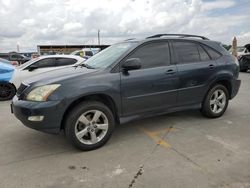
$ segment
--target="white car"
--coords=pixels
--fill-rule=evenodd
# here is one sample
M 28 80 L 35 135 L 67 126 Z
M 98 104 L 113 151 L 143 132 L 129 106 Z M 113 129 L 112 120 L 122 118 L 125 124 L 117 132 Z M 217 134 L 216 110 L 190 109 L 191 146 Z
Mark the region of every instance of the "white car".
M 239 56 L 247 54 L 250 52 L 248 49 L 248 47 L 245 47 L 248 45 L 244 46 L 237 46 L 237 55 Z M 230 51 L 231 55 L 232 54 L 233 48 L 231 47 L 229 51 Z
M 48 56 L 42 56 L 31 60 L 25 63 L 20 66 L 15 68 L 14 72 L 10 81 L 17 88 L 19 87 L 22 81 L 35 75 L 43 73 L 49 71 L 54 70 L 65 67 L 76 65 L 85 61 L 87 59 L 78 56 L 72 55 L 50 55 Z

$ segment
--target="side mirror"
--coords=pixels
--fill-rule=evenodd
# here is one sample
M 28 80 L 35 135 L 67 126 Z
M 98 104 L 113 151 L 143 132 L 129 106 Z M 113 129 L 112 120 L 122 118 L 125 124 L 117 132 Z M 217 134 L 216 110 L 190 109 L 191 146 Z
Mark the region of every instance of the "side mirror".
M 129 58 L 131 59 L 127 59 L 122 65 L 122 69 L 125 71 L 140 69 L 141 67 L 141 60 L 138 58 Z
M 38 68 L 38 66 L 36 65 L 30 65 L 28 68 L 28 69 L 30 72 Z

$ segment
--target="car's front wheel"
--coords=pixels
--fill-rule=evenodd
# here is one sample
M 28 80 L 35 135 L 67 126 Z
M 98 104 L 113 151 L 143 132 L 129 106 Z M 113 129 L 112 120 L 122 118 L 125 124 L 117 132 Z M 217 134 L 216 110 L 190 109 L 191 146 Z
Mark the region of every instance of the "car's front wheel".
M 203 102 L 201 111 L 204 116 L 211 118 L 216 118 L 222 116 L 226 110 L 228 105 L 229 97 L 228 91 L 226 87 L 222 85 L 218 84 L 216 85 L 210 89 L 206 96 L 206 97 Z
M 81 150 L 92 150 L 100 147 L 104 145 L 109 139 L 113 131 L 115 126 L 115 122 L 113 113 L 107 106 L 100 102 L 94 101 L 90 101 L 86 102 L 83 102 L 78 105 L 68 114 L 65 125 L 65 132 L 68 139 L 74 146 Z
M 14 85 L 10 83 L 4 82 L 2 83 L 0 83 L 0 101 L 2 101 L 9 100 L 13 98 L 16 92 L 16 89 Z

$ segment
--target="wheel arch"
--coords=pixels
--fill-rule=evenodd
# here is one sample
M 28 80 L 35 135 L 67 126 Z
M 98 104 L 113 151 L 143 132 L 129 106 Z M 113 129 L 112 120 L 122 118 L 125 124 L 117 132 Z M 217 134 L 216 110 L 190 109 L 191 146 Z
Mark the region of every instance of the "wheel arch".
M 13 98 L 17 91 L 17 89 L 13 83 L 3 80 L 0 80 L 0 84 L 10 84 L 12 87 L 13 85 L 14 91 L 13 95 L 14 94 L 13 96 L 11 95 Z M 11 99 L 12 99 L 12 98 L 11 97 Z M 8 100 L 9 100 L 9 99 L 8 98 Z
M 204 95 L 203 99 L 202 103 L 203 102 L 211 88 L 213 88 L 215 85 L 220 84 L 226 87 L 228 91 L 229 97 L 229 99 L 231 99 L 232 93 L 232 83 L 229 79 L 225 78 L 219 78 L 221 79 L 214 80 L 209 86 L 207 90 L 205 95 Z
M 63 117 L 61 121 L 61 126 L 60 128 L 61 130 L 64 129 L 65 123 L 65 119 L 66 119 L 68 114 L 75 106 L 84 101 L 96 101 L 101 102 L 107 106 L 112 112 L 114 115 L 116 122 L 119 123 L 118 110 L 118 109 L 115 103 L 113 98 L 110 96 L 106 94 L 100 93 L 96 93 L 98 94 L 91 94 L 83 96 L 82 96 L 78 98 L 72 102 L 70 104 L 65 111 L 63 115 Z

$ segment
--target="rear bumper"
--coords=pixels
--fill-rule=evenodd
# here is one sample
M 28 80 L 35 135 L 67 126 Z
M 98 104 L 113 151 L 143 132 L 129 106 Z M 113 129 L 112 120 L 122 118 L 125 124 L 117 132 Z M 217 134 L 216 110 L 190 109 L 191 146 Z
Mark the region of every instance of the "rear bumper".
M 233 99 L 237 94 L 239 90 L 241 84 L 241 80 L 234 80 L 233 83 L 232 87 L 232 91 L 230 99 Z
M 26 126 L 33 129 L 38 130 L 43 132 L 56 134 L 60 132 L 61 122 L 64 113 L 62 105 L 60 101 L 35 102 L 29 101 L 18 100 L 16 96 L 15 96 L 12 101 L 11 108 L 12 113 Z M 31 121 L 27 119 L 31 116 L 44 116 L 44 119 L 41 121 Z

